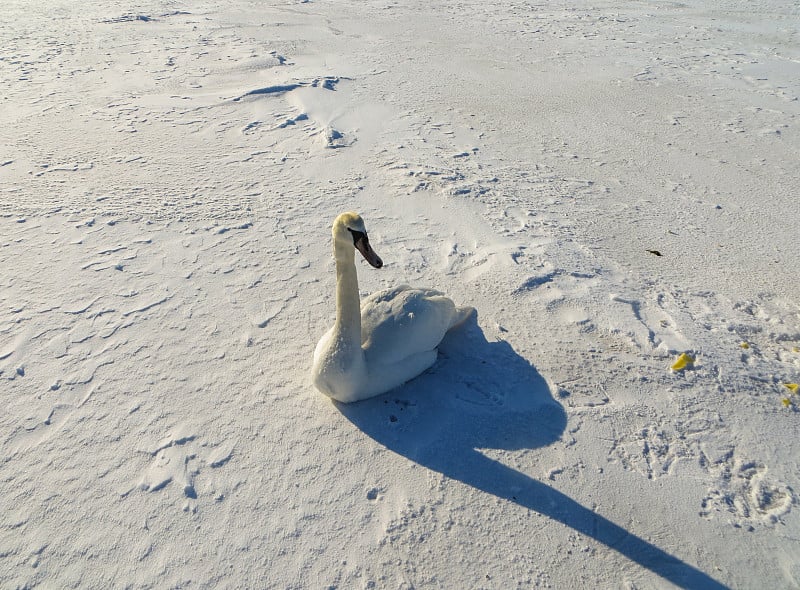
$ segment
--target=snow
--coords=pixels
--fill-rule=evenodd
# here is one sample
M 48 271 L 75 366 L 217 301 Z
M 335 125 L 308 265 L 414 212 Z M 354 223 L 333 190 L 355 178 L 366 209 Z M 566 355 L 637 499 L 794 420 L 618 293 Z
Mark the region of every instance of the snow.
M 3 588 L 214 587 L 303 588 L 799 588 L 800 399 L 787 385 L 800 382 L 800 333 L 797 172 L 800 59 L 797 8 L 789 1 L 723 2 L 459 2 L 330 1 L 230 2 L 6 0 L 0 25 L 0 493 L 0 584 Z M 335 307 L 329 224 L 346 209 L 362 213 L 385 266 L 378 272 L 359 262 L 361 296 L 398 284 L 433 286 L 478 314 L 445 338 L 433 368 L 397 390 L 357 404 L 339 405 L 313 389 L 309 376 L 314 346 L 333 322 Z M 681 370 L 670 369 L 683 352 L 694 360 Z

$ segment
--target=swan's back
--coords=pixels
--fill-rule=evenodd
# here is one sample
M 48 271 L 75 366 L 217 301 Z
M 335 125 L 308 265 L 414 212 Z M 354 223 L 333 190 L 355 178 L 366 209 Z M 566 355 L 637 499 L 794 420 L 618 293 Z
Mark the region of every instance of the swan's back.
M 368 365 L 373 366 L 388 365 L 399 362 L 413 355 L 423 352 L 435 350 L 446 332 L 463 318 L 463 311 L 457 309 L 453 301 L 438 291 L 430 289 L 412 288 L 406 285 L 377 292 L 364 299 L 361 306 L 362 336 L 362 345 Z

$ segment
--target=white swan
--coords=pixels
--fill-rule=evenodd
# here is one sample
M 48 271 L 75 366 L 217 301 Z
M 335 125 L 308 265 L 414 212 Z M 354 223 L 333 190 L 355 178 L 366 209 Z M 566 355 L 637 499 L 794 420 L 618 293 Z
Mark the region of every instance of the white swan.
M 332 226 L 334 256 L 337 276 L 335 325 L 321 338 L 315 350 L 312 371 L 313 384 L 319 390 L 334 399 L 343 402 L 353 402 L 375 396 L 390 390 L 417 376 L 433 364 L 437 356 L 437 347 L 447 331 L 465 320 L 474 309 L 456 307 L 452 300 L 435 290 L 414 288 L 404 285 L 374 293 L 360 305 L 355 259 L 356 248 L 374 268 L 382 268 L 383 262 L 370 246 L 363 220 L 358 214 L 349 212 L 338 216 Z

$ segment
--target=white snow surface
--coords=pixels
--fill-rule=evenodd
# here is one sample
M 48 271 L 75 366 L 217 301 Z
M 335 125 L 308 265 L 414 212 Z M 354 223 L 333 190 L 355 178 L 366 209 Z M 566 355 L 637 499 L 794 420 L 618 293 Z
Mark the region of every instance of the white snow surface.
M 793 0 L 439 2 L 380 0 L 137 0 L 4 0 L 0 27 L 0 588 L 800 588 L 800 397 L 785 386 L 800 381 L 800 163 L 800 12 Z M 436 287 L 479 313 L 445 339 L 433 368 L 391 393 L 345 407 L 313 389 L 308 375 L 315 343 L 332 323 L 335 309 L 329 224 L 345 209 L 363 213 L 384 269 L 358 264 L 362 295 L 399 283 Z M 684 351 L 696 361 L 681 372 L 669 368 Z

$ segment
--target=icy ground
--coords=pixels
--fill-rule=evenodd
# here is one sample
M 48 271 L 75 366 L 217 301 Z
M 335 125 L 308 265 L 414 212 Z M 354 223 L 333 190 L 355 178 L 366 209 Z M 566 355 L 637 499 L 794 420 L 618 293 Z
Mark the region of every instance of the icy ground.
M 798 174 L 800 95 L 800 13 L 792 1 L 584 2 L 248 1 L 5 0 L 0 21 L 0 586 L 4 588 L 800 588 L 800 397 L 786 386 L 800 382 L 800 283 Z M 315 343 L 332 322 L 335 299 L 329 223 L 349 208 L 362 213 L 384 269 L 358 268 L 363 293 L 403 282 L 433 287 L 478 310 L 478 318 L 449 336 L 434 369 L 390 394 L 351 406 L 336 405 L 310 387 L 308 372 Z M 680 372 L 669 369 L 684 351 L 695 361 Z

